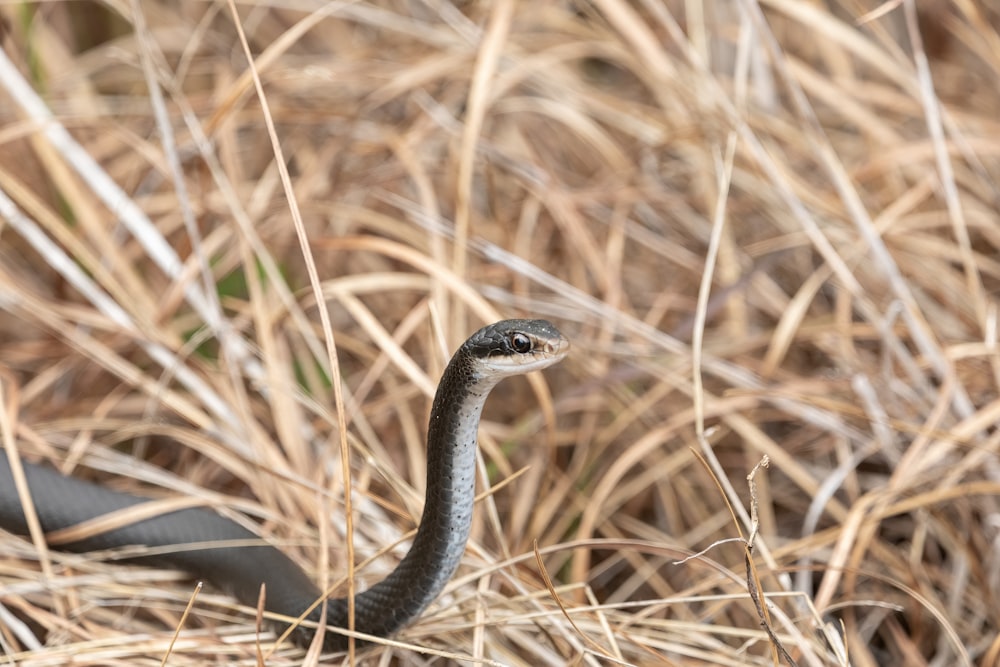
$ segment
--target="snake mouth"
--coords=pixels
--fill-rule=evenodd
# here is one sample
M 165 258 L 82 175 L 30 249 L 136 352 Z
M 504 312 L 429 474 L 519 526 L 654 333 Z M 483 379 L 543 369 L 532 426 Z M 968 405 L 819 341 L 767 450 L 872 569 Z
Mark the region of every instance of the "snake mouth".
M 486 373 L 498 377 L 505 377 L 511 375 L 519 375 L 543 369 L 555 364 L 562 360 L 569 353 L 569 343 L 547 343 L 543 350 L 515 357 L 493 358 L 483 360 L 482 365 Z

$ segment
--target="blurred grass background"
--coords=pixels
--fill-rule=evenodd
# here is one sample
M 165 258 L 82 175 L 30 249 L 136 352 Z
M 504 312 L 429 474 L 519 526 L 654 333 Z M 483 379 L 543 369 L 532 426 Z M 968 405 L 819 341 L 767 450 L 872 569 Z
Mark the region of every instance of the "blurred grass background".
M 378 579 L 395 564 L 421 510 L 425 419 L 437 377 L 454 347 L 485 322 L 507 316 L 548 317 L 573 339 L 572 357 L 538 378 L 509 380 L 490 400 L 481 437 L 484 493 L 463 567 L 442 598 L 394 644 L 357 655 L 356 664 L 655 665 L 1000 665 L 1000 352 L 996 346 L 1000 276 L 1000 11 L 986 0 L 595 0 L 591 2 L 133 1 L 0 3 L 0 384 L 5 445 L 75 475 L 151 496 L 195 495 L 251 520 L 320 581 L 346 589 L 344 484 L 351 484 L 357 585 Z M 183 576 L 46 550 L 0 535 L 0 655 L 22 665 L 316 665 L 317 657 L 254 631 L 256 613 L 207 588 L 184 617 L 194 585 Z M 340 423 L 345 426 L 351 476 L 341 474 Z

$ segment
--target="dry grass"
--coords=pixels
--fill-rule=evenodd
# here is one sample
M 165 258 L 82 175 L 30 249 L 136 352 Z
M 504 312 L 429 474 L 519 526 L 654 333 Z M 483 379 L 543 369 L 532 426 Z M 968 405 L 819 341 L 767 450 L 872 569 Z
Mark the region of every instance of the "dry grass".
M 25 457 L 155 497 L 195 496 L 248 517 L 319 579 L 346 591 L 344 482 L 350 482 L 357 586 L 391 569 L 422 503 L 424 423 L 433 387 L 449 351 L 482 322 L 511 315 L 549 316 L 572 337 L 575 354 L 543 377 L 508 382 L 491 401 L 482 433 L 484 493 L 464 565 L 440 602 L 397 639 L 420 648 L 382 647 L 356 657 L 358 664 L 442 664 L 450 659 L 506 665 L 623 664 L 716 665 L 999 665 L 1000 659 L 1000 354 L 997 337 L 1000 273 L 1000 15 L 990 2 L 836 0 L 513 2 L 158 2 L 0 4 L 6 65 L 0 71 L 0 347 L 4 435 Z M 254 613 L 207 589 L 182 621 L 193 585 L 182 576 L 50 551 L 6 535 L 0 541 L 0 662 L 33 665 L 315 665 L 317 659 L 265 633 L 256 646 Z M 748 570 L 742 541 L 756 531 Z M 350 449 L 348 480 L 340 456 Z

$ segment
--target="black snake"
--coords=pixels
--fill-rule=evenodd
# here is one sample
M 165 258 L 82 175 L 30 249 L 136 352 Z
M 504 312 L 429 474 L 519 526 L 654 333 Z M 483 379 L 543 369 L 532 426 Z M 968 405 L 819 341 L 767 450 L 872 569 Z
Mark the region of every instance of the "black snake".
M 480 415 L 488 394 L 503 378 L 541 369 L 560 361 L 568 352 L 569 343 L 551 323 L 543 320 L 504 320 L 477 331 L 456 352 L 444 372 L 434 398 L 427 435 L 427 487 L 423 514 L 410 550 L 388 577 L 355 596 L 355 631 L 381 637 L 390 636 L 421 614 L 442 590 L 458 566 L 468 538 L 474 501 L 476 444 Z M 168 548 L 197 543 L 199 547 L 160 549 L 158 555 L 135 559 L 141 563 L 184 570 L 219 587 L 244 604 L 256 607 L 262 584 L 266 585 L 266 611 L 296 619 L 323 594 L 303 571 L 281 551 L 263 543 L 256 534 L 208 509 L 184 509 L 110 530 L 55 548 L 80 552 L 140 545 Z M 23 462 L 23 469 L 43 532 L 52 533 L 127 507 L 145 503 L 148 499 L 114 491 L 62 475 L 50 468 Z M 29 531 L 7 456 L 0 456 L 0 527 L 20 535 Z M 326 600 L 326 624 L 331 627 L 348 628 L 347 599 Z M 324 651 L 345 650 L 348 637 L 330 630 L 324 634 Z M 308 645 L 315 631 L 300 624 L 293 635 L 298 644 Z M 228 546 L 211 542 L 256 542 L 260 546 Z M 322 608 L 320 604 L 305 618 L 318 622 Z

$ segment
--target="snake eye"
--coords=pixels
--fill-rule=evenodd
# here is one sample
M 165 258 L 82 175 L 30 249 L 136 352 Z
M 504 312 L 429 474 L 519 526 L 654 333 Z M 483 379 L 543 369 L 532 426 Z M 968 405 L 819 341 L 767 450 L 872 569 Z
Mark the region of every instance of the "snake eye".
M 511 334 L 509 341 L 512 348 L 515 352 L 522 354 L 529 352 L 532 348 L 531 339 L 526 335 L 520 332 Z

